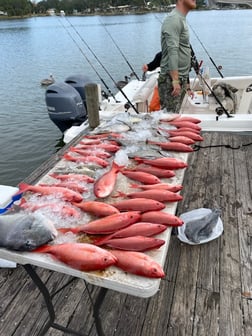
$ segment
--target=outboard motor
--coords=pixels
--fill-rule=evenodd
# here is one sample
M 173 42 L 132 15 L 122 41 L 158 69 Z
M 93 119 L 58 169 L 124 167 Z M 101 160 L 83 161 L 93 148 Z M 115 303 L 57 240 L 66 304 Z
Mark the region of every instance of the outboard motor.
M 85 108 L 87 108 L 86 103 L 86 99 L 85 90 L 84 88 L 86 84 L 91 83 L 92 83 L 91 79 L 87 76 L 79 74 L 75 75 L 74 75 L 67 77 L 64 82 L 70 85 L 78 91 L 83 101 Z
M 87 118 L 87 112 L 82 99 L 79 93 L 70 85 L 66 83 L 56 83 L 49 86 L 46 91 L 46 102 L 48 113 L 50 118 L 62 132 L 66 131 L 70 127 L 75 125 L 79 125 L 84 122 Z

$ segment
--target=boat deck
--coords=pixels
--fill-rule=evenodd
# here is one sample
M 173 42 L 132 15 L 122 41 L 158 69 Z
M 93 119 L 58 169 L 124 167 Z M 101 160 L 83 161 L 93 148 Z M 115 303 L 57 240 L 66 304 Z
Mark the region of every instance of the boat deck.
M 156 295 L 147 299 L 140 298 L 108 290 L 102 303 L 100 313 L 103 328 L 105 336 L 174 336 L 179 335 L 196 336 L 248 336 L 252 335 L 252 200 L 252 134 L 247 135 L 224 133 L 204 133 L 204 141 L 199 145 L 208 147 L 191 153 L 189 159 L 189 167 L 186 171 L 184 179 L 183 199 L 178 205 L 177 214 L 200 207 L 219 207 L 223 211 L 221 216 L 224 226 L 224 232 L 221 237 L 207 244 L 195 246 L 182 244 L 174 234 L 171 239 L 165 267 L 166 277 L 162 279 L 160 289 Z M 0 336 L 33 336 L 38 335 L 47 318 L 48 313 L 42 296 L 22 267 L 18 265 L 17 269 L 0 269 Z M 86 287 L 83 280 L 37 267 L 37 272 L 50 291 L 54 292 L 53 301 L 56 312 L 56 322 L 70 327 L 85 335 L 93 336 L 97 335 L 92 313 L 88 290 L 94 301 L 100 291 L 100 287 L 90 285 Z M 57 159 L 58 154 L 28 178 L 26 182 L 35 182 L 46 167 L 53 164 Z M 67 335 L 60 331 L 50 328 L 46 335 L 50 336 Z M 74 280 L 58 294 L 57 289 L 70 281 Z

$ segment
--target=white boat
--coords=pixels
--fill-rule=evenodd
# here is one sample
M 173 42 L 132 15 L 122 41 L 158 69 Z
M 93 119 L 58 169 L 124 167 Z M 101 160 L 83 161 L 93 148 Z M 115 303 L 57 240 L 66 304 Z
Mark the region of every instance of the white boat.
M 218 78 L 213 78 L 203 81 L 201 76 L 191 80 L 191 88 L 193 92 L 193 97 L 185 96 L 180 112 L 181 115 L 191 115 L 201 120 L 201 127 L 203 131 L 214 131 L 245 132 L 252 131 L 252 76 L 245 76 Z M 134 79 L 130 81 L 113 97 L 101 100 L 99 113 L 101 119 L 108 119 L 120 112 L 126 111 L 131 114 L 142 113 L 149 113 L 149 107 L 153 94 L 155 86 L 157 85 L 158 71 L 148 73 L 146 81 Z M 71 127 L 64 132 L 63 142 L 68 143 L 82 131 L 88 127 L 88 120 L 79 125 Z M 217 86 L 221 86 L 218 92 Z M 169 114 L 171 118 L 175 115 Z M 228 88 L 229 92 L 225 89 Z

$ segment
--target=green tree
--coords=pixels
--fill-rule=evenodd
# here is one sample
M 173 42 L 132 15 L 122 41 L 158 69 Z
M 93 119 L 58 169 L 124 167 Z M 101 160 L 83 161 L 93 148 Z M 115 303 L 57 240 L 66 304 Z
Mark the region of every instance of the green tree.
M 8 16 L 21 16 L 28 15 L 32 13 L 33 7 L 32 2 L 27 0 L 0 0 L 0 10 L 7 12 Z

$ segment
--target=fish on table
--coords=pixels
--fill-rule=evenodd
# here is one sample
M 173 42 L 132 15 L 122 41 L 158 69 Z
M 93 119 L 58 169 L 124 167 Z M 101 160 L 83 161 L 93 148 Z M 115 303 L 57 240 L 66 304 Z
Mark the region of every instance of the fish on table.
M 150 257 L 146 254 L 142 252 L 130 251 L 125 251 L 113 249 L 109 251 L 117 258 L 116 266 L 122 269 L 127 272 L 138 275 L 150 278 L 164 278 L 165 274 L 161 266 Z
M 83 198 L 81 194 L 77 192 L 67 188 L 63 187 L 57 187 L 48 185 L 48 186 L 31 185 L 24 183 L 20 183 L 19 186 L 19 193 L 24 193 L 28 191 L 42 195 L 54 195 L 67 201 L 71 201 L 78 202 L 82 201 Z
M 122 197 L 126 197 L 134 199 L 137 198 L 144 198 L 158 201 L 159 202 L 176 202 L 182 200 L 183 197 L 181 195 L 171 191 L 162 189 L 152 189 L 148 190 L 144 190 L 136 192 L 128 193 L 128 194 L 120 192 L 118 194 Z
M 156 176 L 150 173 L 134 170 L 135 171 L 128 169 L 125 169 L 121 170 L 121 173 L 131 179 L 147 184 L 154 184 L 159 183 L 161 182 L 159 178 Z
M 0 246 L 13 250 L 24 251 L 30 251 L 36 248 L 53 240 L 57 235 L 57 231 L 54 226 L 53 222 L 41 214 L 37 213 L 30 214 L 23 211 L 18 212 L 13 212 L 5 214 L 0 217 Z
M 112 165 L 109 171 L 108 171 L 98 178 L 96 182 L 94 184 L 94 193 L 97 198 L 104 198 L 110 195 L 114 189 L 115 184 L 117 175 L 121 168 L 114 160 L 112 164 Z
M 111 234 L 105 236 L 105 237 L 94 239 L 93 243 L 98 246 L 105 244 L 106 242 L 107 241 L 113 238 L 121 238 L 137 236 L 143 236 L 148 237 L 156 235 L 161 233 L 167 229 L 167 226 L 160 224 L 153 223 L 147 222 L 138 222 L 126 227 Z
M 117 258 L 112 254 L 108 251 L 97 246 L 91 244 L 83 243 L 64 243 L 60 244 L 50 245 L 45 245 L 40 247 L 33 251 L 39 253 L 47 253 L 52 255 L 53 257 L 69 266 L 82 271 L 87 271 L 102 270 L 110 266 L 115 264 L 117 262 Z
M 109 247 L 112 248 L 121 250 L 142 252 L 147 251 L 153 249 L 157 249 L 160 247 L 165 244 L 165 240 L 152 237 L 141 236 L 139 235 L 137 236 L 126 237 L 120 238 L 114 238 L 107 240 L 104 244 Z
M 149 173 L 156 176 L 160 178 L 170 178 L 175 176 L 175 174 L 173 170 L 166 169 L 152 166 L 150 166 L 143 164 L 141 164 L 136 167 L 138 168 L 134 168 L 131 170 L 141 171 Z
M 178 185 L 165 183 L 160 183 L 148 185 L 144 184 L 140 184 L 132 183 L 130 184 L 130 188 L 140 189 L 144 190 L 159 189 L 168 190 L 173 192 L 177 192 L 181 190 L 182 190 L 183 186 L 182 185 Z
M 94 201 L 82 201 L 84 202 L 77 203 L 73 203 L 73 205 L 74 205 L 83 211 L 94 215 L 98 217 L 103 217 L 118 213 L 119 213 L 119 210 L 115 207 L 112 205 L 108 204 L 104 202 Z
M 97 219 L 93 221 L 74 227 L 64 228 L 60 228 L 59 231 L 63 233 L 72 232 L 76 234 L 80 233 L 95 234 L 107 234 L 112 233 L 129 225 L 135 223 L 140 220 L 140 213 L 137 211 L 130 211 L 122 213 L 118 213 Z
M 164 204 L 160 202 L 155 200 L 142 197 L 143 198 L 126 199 L 110 204 L 119 210 L 122 211 L 138 211 L 142 212 L 149 211 L 153 210 L 153 211 L 157 210 L 161 210 L 165 208 Z
M 156 167 L 162 168 L 164 169 L 173 170 L 187 168 L 188 166 L 189 165 L 185 162 L 176 158 L 170 157 L 161 158 L 153 159 L 144 159 L 137 157 L 136 157 L 133 159 L 139 163 L 142 163 Z

